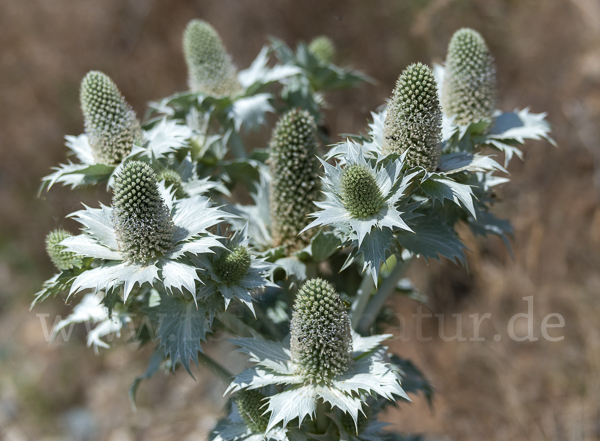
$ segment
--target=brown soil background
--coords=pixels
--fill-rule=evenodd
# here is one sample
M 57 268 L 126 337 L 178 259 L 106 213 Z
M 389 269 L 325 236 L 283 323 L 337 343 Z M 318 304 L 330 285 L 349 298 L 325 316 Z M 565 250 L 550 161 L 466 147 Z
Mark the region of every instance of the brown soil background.
M 470 314 L 491 312 L 493 318 L 481 327 L 485 341 L 446 342 L 437 337 L 422 343 L 414 338 L 416 302 L 398 298 L 389 303 L 407 319 L 403 330 L 413 339 L 392 341 L 393 350 L 416 361 L 438 389 L 432 412 L 421 396 L 385 416 L 397 431 L 425 433 L 427 440 L 600 440 L 600 186 L 600 3 L 596 0 L 362 0 L 269 0 L 100 0 L 0 0 L 0 440 L 202 440 L 220 414 L 222 387 L 206 368 L 199 369 L 196 382 L 182 372 L 170 376 L 158 375 L 140 387 L 138 413 L 131 412 L 126 392 L 132 380 L 145 369 L 147 353 L 124 343 L 97 355 L 85 346 L 85 329 L 76 328 L 70 341 L 47 345 L 37 314 L 64 315 L 71 308 L 56 300 L 27 311 L 33 294 L 52 271 L 43 250 L 43 237 L 53 227 L 77 228 L 63 216 L 79 208 L 81 200 L 91 205 L 108 198 L 100 189 L 74 193 L 58 187 L 37 199 L 39 180 L 66 157 L 63 136 L 83 131 L 77 95 L 81 78 L 91 69 L 103 70 L 113 78 L 139 114 L 143 114 L 146 102 L 186 88 L 186 76 L 180 43 L 182 31 L 191 18 L 205 18 L 220 32 L 237 65 L 247 67 L 270 34 L 291 43 L 327 33 L 337 44 L 341 61 L 361 69 L 378 80 L 378 85 L 329 94 L 328 126 L 332 134 L 364 130 L 370 110 L 384 102 L 401 70 L 413 61 L 442 62 L 451 33 L 466 25 L 483 33 L 497 61 L 501 109 L 529 107 L 536 112 L 548 112 L 558 150 L 543 142 L 527 143 L 524 163 L 516 159 L 510 168 L 512 182 L 500 191 L 496 212 L 512 221 L 516 229 L 513 261 L 499 240 L 464 237 L 470 249 L 468 273 L 447 263 L 420 263 L 411 268 L 412 277 L 430 298 L 433 312 L 444 315 L 447 328 L 456 328 L 455 314 L 461 313 L 463 335 L 472 336 Z M 526 311 L 525 296 L 534 296 L 536 342 L 514 342 L 506 337 L 506 327 L 511 315 Z M 566 326 L 550 333 L 566 337 L 558 343 L 541 339 L 540 324 L 548 313 L 561 313 Z M 226 360 L 229 348 L 214 343 L 208 351 Z M 426 320 L 426 335 L 437 335 L 437 318 Z

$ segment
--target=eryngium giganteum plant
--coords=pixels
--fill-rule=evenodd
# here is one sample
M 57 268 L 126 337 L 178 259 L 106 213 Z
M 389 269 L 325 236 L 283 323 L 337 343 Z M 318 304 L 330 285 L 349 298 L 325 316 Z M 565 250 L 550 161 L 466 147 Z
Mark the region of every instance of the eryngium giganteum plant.
M 269 160 L 271 178 L 270 197 L 270 205 L 273 241 L 274 246 L 286 246 L 293 250 L 302 248 L 310 243 L 310 239 L 315 234 L 311 231 L 300 233 L 309 222 L 308 215 L 315 210 L 314 201 L 318 200 L 320 190 L 319 167 L 319 161 L 317 157 L 317 145 L 316 124 L 313 117 L 306 111 L 299 109 L 294 109 L 282 116 L 274 129 L 270 145 Z
M 464 28 L 455 32 L 449 44 L 445 67 L 446 68 L 441 99 L 444 113 L 455 118 L 454 123 L 461 125 L 467 125 L 483 119 L 491 120 L 493 113 L 496 109 L 496 71 L 493 59 L 483 38 L 476 30 Z
M 194 92 L 199 92 L 216 97 L 231 96 L 240 91 L 241 87 L 237 78 L 237 71 L 219 35 L 211 25 L 201 20 L 193 20 L 187 25 L 183 39 L 183 47 L 188 70 L 188 80 L 190 89 Z
M 118 164 L 131 152 L 134 141 L 141 136 L 140 127 L 134 112 L 126 101 L 113 81 L 104 73 L 96 71 L 91 71 L 83 79 L 80 90 L 80 98 L 85 124 L 85 128 L 94 157 L 98 163 L 113 164 Z
M 331 39 L 325 36 L 319 36 L 312 40 L 309 46 L 309 49 L 313 54 L 316 58 L 324 64 L 333 63 L 335 59 L 336 53 L 335 45 Z
M 311 382 L 320 382 L 334 377 L 347 371 L 352 360 L 351 354 L 352 344 L 350 321 L 347 310 L 339 295 L 329 283 L 319 278 L 307 281 L 297 293 L 291 325 L 291 348 L 292 358 L 299 366 L 298 372 Z
M 431 69 L 423 64 L 415 63 L 406 68 L 399 77 L 388 107 L 383 134 L 382 154 L 394 153 L 401 154 L 407 151 L 407 164 L 412 167 L 420 166 L 429 171 L 434 171 L 439 164 L 440 152 L 442 114 L 439 103 L 437 84 Z
M 107 349 L 115 334 L 154 349 L 147 370 L 134 381 L 130 395 L 134 404 L 137 387 L 157 371 L 199 370 L 203 382 L 216 374 L 233 395 L 210 437 L 211 441 L 297 441 L 310 439 L 360 441 L 416 439 L 388 433 L 379 418 L 391 401 L 410 401 L 406 392 L 432 398 L 432 387 L 414 364 L 393 354 L 384 342 L 392 335 L 375 335 L 373 330 L 387 327 L 387 314 L 379 314 L 387 299 L 399 291 L 413 298 L 422 299 L 406 278 L 405 269 L 415 258 L 466 261 L 457 226 L 469 226 L 474 234 L 496 234 L 507 240 L 511 225 L 492 214 L 490 193 L 508 178 L 495 175 L 506 171 L 481 146 L 503 150 L 506 164 L 525 139 L 548 138 L 549 127 L 541 113 L 495 111 L 493 126 L 482 120 L 463 127 L 447 117 L 442 140 L 437 86 L 430 69 L 422 64 L 411 65 L 402 73 L 387 109 L 374 114 L 366 135 L 345 135 L 325 153 L 326 161 L 318 157 L 315 118 L 325 124 L 322 108 L 325 91 L 352 86 L 369 79 L 359 72 L 333 64 L 334 47 L 325 36 L 292 49 L 276 38 L 263 48 L 249 68 L 237 74 L 219 37 L 209 24 L 194 19 L 185 31 L 184 46 L 192 90 L 152 102 L 140 124 L 110 79 L 97 71 L 88 74 L 81 85 L 86 134 L 67 137 L 67 147 L 77 160 L 60 165 L 43 182 L 48 189 L 57 182 L 73 187 L 107 184 L 114 194 L 111 206 L 86 207 L 68 216 L 80 224 L 80 233 L 72 235 L 60 229 L 49 234 L 46 247 L 57 270 L 36 295 L 32 305 L 59 295 L 77 306 L 54 330 L 87 320 L 88 345 Z M 221 361 L 203 352 L 204 341 L 217 345 L 213 332 L 234 336 L 233 342 L 252 364 L 237 376 L 228 370 L 227 345 L 214 352 Z M 247 129 L 269 124 L 268 111 L 277 115 L 269 150 L 248 148 Z M 474 82 L 472 96 L 486 95 L 486 85 Z M 435 67 L 436 78 L 444 79 L 444 67 Z M 248 189 L 255 204 L 241 205 L 249 199 L 243 190 Z M 452 76 L 451 54 L 446 73 Z

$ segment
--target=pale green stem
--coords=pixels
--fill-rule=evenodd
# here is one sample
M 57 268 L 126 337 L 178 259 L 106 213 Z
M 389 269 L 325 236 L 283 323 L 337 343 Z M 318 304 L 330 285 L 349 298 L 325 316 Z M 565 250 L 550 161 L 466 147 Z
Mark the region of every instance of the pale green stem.
M 370 301 L 359 320 L 356 328 L 360 334 L 366 333 L 371 327 L 385 302 L 391 293 L 395 291 L 398 282 L 404 273 L 406 262 L 397 262 L 396 266 L 382 284 Z
M 222 380 L 225 385 L 229 385 L 229 384 L 234 376 L 225 368 L 216 361 L 206 354 L 202 352 L 198 352 L 198 358 L 199 362 L 205 366 L 210 370 L 218 377 Z
M 324 402 L 321 398 L 317 403 L 316 414 L 316 423 L 317 433 L 322 434 L 326 433 L 327 429 L 329 425 L 329 417 L 326 415 L 331 411 L 331 407 L 329 403 Z
M 357 292 L 356 298 L 352 306 L 351 319 L 353 329 L 356 330 L 358 326 L 359 322 L 368 303 L 373 289 L 374 285 L 373 279 L 370 273 L 366 273 Z

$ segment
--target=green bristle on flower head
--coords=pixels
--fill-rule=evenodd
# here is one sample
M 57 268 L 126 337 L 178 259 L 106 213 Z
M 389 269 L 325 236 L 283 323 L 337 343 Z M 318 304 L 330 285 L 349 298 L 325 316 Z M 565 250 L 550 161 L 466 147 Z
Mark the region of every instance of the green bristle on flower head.
M 326 381 L 345 372 L 350 366 L 352 359 L 352 340 L 349 315 L 339 295 L 329 283 L 321 279 L 317 278 L 307 281 L 297 293 L 291 325 L 291 346 L 292 358 L 298 366 L 299 371 L 309 382 L 317 382 Z
M 455 32 L 449 44 L 446 62 L 446 66 L 442 96 L 442 103 L 444 111 L 448 116 L 454 116 L 456 124 L 465 125 L 483 120 L 491 120 L 496 106 L 496 73 L 493 59 L 482 36 L 472 29 L 464 28 Z
M 320 190 L 319 167 L 317 152 L 316 124 L 313 117 L 306 111 L 298 109 L 294 109 L 283 115 L 274 129 L 271 141 L 269 162 L 272 180 L 270 188 L 270 206 L 274 246 L 287 245 L 292 251 L 304 248 L 310 241 L 316 230 L 312 230 L 299 234 L 309 223 L 308 215 L 315 211 L 314 201 L 318 200 Z
M 181 176 L 176 171 L 169 169 L 165 169 L 159 173 L 157 177 L 158 181 L 165 181 L 165 187 L 175 191 L 175 198 L 181 199 L 185 197 L 186 193 L 183 188 L 183 184 Z
M 442 117 L 439 102 L 437 84 L 432 71 L 427 65 L 416 63 L 407 67 L 399 77 L 388 107 L 384 128 L 384 136 L 382 148 L 382 154 L 394 153 L 401 154 L 408 150 L 407 161 L 410 166 L 420 166 L 430 171 L 434 171 L 438 165 L 440 157 L 441 127 Z
M 344 205 L 354 218 L 364 218 L 372 216 L 378 213 L 385 201 L 380 189 L 372 173 L 364 166 L 354 164 L 345 168 L 342 174 L 341 181 L 342 198 Z
M 141 137 L 141 129 L 134 112 L 125 100 L 116 85 L 107 75 L 97 71 L 91 71 L 83 79 L 80 90 L 80 100 L 85 122 L 85 128 L 94 157 L 98 163 L 113 164 L 119 164 L 131 151 L 135 140 Z
M 190 89 L 194 92 L 199 92 L 218 97 L 231 96 L 241 91 L 241 86 L 237 78 L 237 71 L 219 35 L 211 25 L 201 20 L 193 20 L 187 25 L 183 39 L 183 46 L 185 58 L 188 68 L 188 80 Z
M 80 266 L 82 262 L 80 257 L 76 254 L 68 251 L 64 251 L 66 247 L 58 244 L 65 239 L 72 236 L 70 233 L 62 229 L 57 229 L 50 232 L 46 237 L 45 244 L 46 242 L 46 250 L 51 260 L 56 267 L 61 270 L 71 269 L 76 266 Z
M 156 176 L 152 168 L 147 164 L 140 161 L 130 161 L 125 164 L 122 170 L 115 178 L 113 205 L 113 221 L 120 249 L 128 262 L 146 263 L 166 253 L 172 246 L 174 227 L 169 211 L 159 193 Z
M 263 410 L 260 409 L 266 404 L 264 403 L 265 396 L 257 390 L 247 390 L 241 392 L 236 396 L 235 401 L 241 417 L 248 427 L 254 433 L 265 433 L 268 426 L 269 419 L 269 415 L 263 415 Z
M 230 284 L 234 284 L 238 282 L 246 275 L 251 264 L 251 256 L 248 250 L 245 246 L 239 246 L 230 251 L 225 251 L 214 263 L 214 270 L 218 277 L 225 283 Z
M 312 40 L 309 47 L 310 52 L 320 61 L 325 64 L 328 64 L 334 62 L 336 54 L 336 49 L 334 44 L 331 39 L 325 36 L 319 36 Z

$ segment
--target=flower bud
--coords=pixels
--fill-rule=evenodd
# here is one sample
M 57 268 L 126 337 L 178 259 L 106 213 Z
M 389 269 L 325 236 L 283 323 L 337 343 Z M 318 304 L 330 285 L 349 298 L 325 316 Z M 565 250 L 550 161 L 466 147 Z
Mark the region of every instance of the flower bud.
M 493 59 L 482 36 L 472 29 L 464 28 L 455 32 L 449 44 L 446 62 L 446 66 L 442 96 L 442 105 L 445 113 L 449 116 L 454 116 L 456 124 L 465 125 L 477 122 L 482 119 L 491 120 L 496 106 L 496 73 Z
M 141 129 L 134 112 L 125 100 L 116 85 L 107 75 L 97 71 L 90 71 L 82 81 L 80 91 L 80 100 L 85 122 L 85 129 L 96 162 L 113 165 L 121 163 L 131 151 L 135 140 L 141 137 Z
M 183 47 L 188 70 L 188 81 L 190 89 L 194 92 L 198 92 L 217 97 L 231 96 L 240 91 L 241 86 L 237 78 L 236 69 L 219 35 L 211 25 L 201 20 L 193 20 L 187 25 L 183 39 Z
M 385 201 L 383 196 L 374 176 L 366 167 L 356 164 L 345 167 L 341 179 L 342 200 L 345 207 L 351 214 L 355 218 L 364 218 L 372 216 L 378 213 Z
M 315 210 L 314 201 L 318 200 L 320 190 L 319 167 L 317 151 L 316 124 L 313 117 L 306 111 L 298 109 L 294 109 L 283 115 L 277 124 L 273 132 L 270 148 L 269 164 L 272 179 L 270 189 L 270 208 L 274 246 L 287 245 L 292 250 L 302 249 L 309 243 L 316 230 L 310 230 L 298 235 L 309 222 L 308 215 Z
M 73 252 L 65 251 L 66 247 L 58 244 L 65 239 L 72 236 L 68 231 L 61 229 L 56 229 L 47 234 L 45 242 L 47 254 L 57 269 L 62 270 L 70 269 L 76 266 L 80 266 L 82 262 L 80 257 Z
M 114 208 L 113 221 L 120 249 L 128 262 L 146 263 L 166 253 L 172 246 L 173 233 L 175 228 L 168 209 L 159 193 L 156 176 L 152 168 L 147 164 L 140 161 L 131 161 L 126 163 L 122 171 L 116 176 L 115 181 L 113 203 Z
M 333 63 L 335 59 L 336 53 L 336 49 L 334 44 L 331 39 L 325 36 L 319 36 L 312 40 L 308 48 L 311 53 L 321 62 L 325 64 Z
M 408 164 L 412 167 L 419 166 L 433 172 L 438 166 L 440 155 L 441 129 L 442 116 L 439 103 L 437 85 L 432 70 L 424 64 L 414 63 L 406 68 L 402 73 L 399 78 L 390 101 L 384 126 L 384 136 L 382 148 L 382 154 L 394 153 L 401 154 L 408 150 L 407 157 Z
M 291 325 L 291 348 L 292 358 L 298 366 L 299 373 L 311 382 L 327 381 L 343 373 L 349 369 L 352 358 L 352 340 L 349 316 L 340 297 L 331 285 L 322 279 L 317 278 L 306 281 L 297 294 Z
M 165 169 L 159 173 L 157 179 L 159 181 L 165 181 L 165 187 L 167 188 L 171 187 L 171 190 L 175 191 L 175 196 L 177 199 L 181 199 L 185 197 L 186 193 L 183 187 L 183 183 L 180 174 L 173 170 L 169 169 Z
M 230 251 L 225 251 L 214 263 L 214 270 L 217 276 L 226 284 L 235 284 L 241 280 L 246 275 L 251 264 L 251 256 L 248 250 L 245 246 L 239 246 Z
M 265 397 L 263 394 L 256 390 L 246 390 L 241 392 L 236 396 L 235 401 L 241 417 L 248 427 L 254 433 L 265 433 L 268 426 L 269 419 L 269 415 L 262 415 L 261 407 L 265 404 L 263 401 Z

